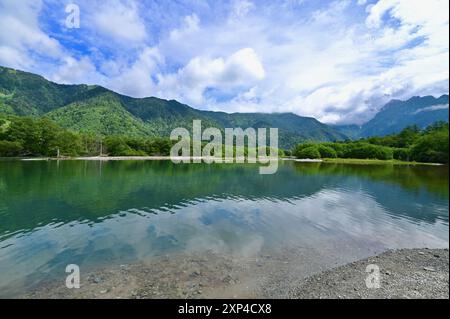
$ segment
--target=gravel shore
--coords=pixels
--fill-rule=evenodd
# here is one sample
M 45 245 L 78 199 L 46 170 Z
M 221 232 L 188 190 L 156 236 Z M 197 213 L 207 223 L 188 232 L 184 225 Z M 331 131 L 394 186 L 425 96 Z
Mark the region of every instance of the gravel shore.
M 380 255 L 355 262 L 309 277 L 291 293 L 293 298 L 324 298 L 329 299 L 394 298 L 414 299 L 421 298 L 449 298 L 449 249 L 402 249 L 404 250 L 389 251 Z M 366 279 L 369 274 L 365 269 L 370 264 L 378 266 L 380 275 L 379 288 L 368 289 L 366 285 Z
M 287 259 L 287 254 L 274 255 L 253 259 L 242 260 L 212 253 L 195 255 L 166 257 L 149 264 L 134 264 L 113 266 L 83 275 L 80 289 L 66 289 L 63 279 L 40 284 L 35 290 L 17 298 L 132 298 L 136 299 L 163 298 L 191 299 L 198 298 L 348 298 L 449 298 L 449 249 L 404 249 L 386 252 L 380 255 L 357 261 L 346 265 L 323 271 L 317 265 L 306 268 L 305 256 L 300 256 L 296 261 Z M 367 288 L 366 283 L 367 276 L 366 267 L 371 264 L 379 267 L 380 285 L 379 289 Z M 317 271 L 311 272 L 312 267 Z

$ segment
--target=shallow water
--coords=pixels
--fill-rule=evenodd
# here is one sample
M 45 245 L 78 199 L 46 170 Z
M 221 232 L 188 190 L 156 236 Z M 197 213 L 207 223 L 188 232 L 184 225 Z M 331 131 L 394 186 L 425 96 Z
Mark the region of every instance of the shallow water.
M 168 161 L 113 161 L 107 162 L 85 161 L 0 161 L 0 296 L 12 296 L 23 293 L 49 278 L 64 277 L 66 264 L 77 264 L 84 270 L 127 263 L 152 261 L 160 256 L 207 252 L 246 258 L 291 249 L 307 252 L 304 262 L 316 267 L 321 265 L 340 264 L 393 248 L 431 247 L 436 248 L 449 247 L 448 167 L 373 165 L 342 165 L 338 164 L 282 162 L 276 175 L 258 175 L 258 165 L 244 164 L 173 164 Z

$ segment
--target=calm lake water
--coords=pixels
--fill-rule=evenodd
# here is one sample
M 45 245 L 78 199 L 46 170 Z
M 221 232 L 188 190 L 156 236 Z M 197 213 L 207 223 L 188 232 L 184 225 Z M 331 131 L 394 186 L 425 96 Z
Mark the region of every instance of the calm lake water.
M 173 164 L 168 161 L 114 161 L 108 162 L 86 161 L 0 161 L 0 296 L 19 294 L 53 276 L 63 276 L 67 264 L 78 264 L 84 270 L 108 265 L 146 261 L 170 254 L 208 251 L 239 256 L 252 256 L 288 248 L 301 248 L 315 256 L 327 256 L 341 264 L 392 248 L 430 247 L 434 248 L 449 247 L 449 204 L 448 167 L 373 165 L 345 165 L 318 163 L 281 162 L 276 175 L 258 175 L 258 166 L 249 164 Z

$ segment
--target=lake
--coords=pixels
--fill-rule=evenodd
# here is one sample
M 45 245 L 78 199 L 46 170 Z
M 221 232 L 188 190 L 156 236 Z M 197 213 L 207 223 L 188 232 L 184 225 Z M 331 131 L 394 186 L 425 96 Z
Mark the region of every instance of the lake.
M 295 261 L 298 277 L 372 255 L 393 248 L 414 248 L 419 247 L 442 248 L 449 246 L 449 195 L 447 166 L 352 165 L 282 161 L 275 175 L 258 175 L 258 164 L 173 164 L 167 161 L 34 161 L 0 160 L 0 297 L 19 296 L 49 280 L 59 280 L 64 283 L 66 264 L 78 264 L 82 272 L 117 265 L 156 261 L 182 255 L 205 254 L 205 259 L 216 254 L 233 258 L 261 258 L 265 256 L 279 256 L 274 265 Z

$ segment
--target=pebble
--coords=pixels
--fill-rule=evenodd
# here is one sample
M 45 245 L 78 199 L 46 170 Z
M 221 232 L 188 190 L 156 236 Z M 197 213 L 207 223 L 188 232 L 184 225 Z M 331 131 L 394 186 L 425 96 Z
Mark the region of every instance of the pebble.
M 190 276 L 195 277 L 199 276 L 202 274 L 198 271 L 193 271 Z

